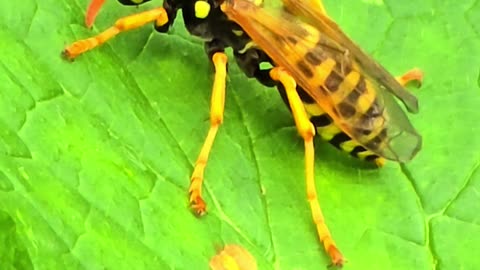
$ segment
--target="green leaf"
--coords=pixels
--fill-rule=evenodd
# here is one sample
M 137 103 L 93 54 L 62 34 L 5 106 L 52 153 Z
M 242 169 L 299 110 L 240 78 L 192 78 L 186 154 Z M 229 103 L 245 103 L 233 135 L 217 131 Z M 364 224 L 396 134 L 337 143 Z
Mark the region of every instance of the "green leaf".
M 303 143 L 296 133 L 292 118 L 276 91 L 247 79 L 231 60 L 226 101 L 225 121 L 219 132 L 207 166 L 204 191 L 209 213 L 199 220 L 188 210 L 187 191 L 193 166 L 207 132 L 212 71 L 200 41 L 187 35 L 180 16 L 170 34 L 158 34 L 149 26 L 120 35 L 103 46 L 81 56 L 73 64 L 60 58 L 64 45 L 100 32 L 120 17 L 153 7 L 160 2 L 146 4 L 139 8 L 124 7 L 113 1 L 108 2 L 99 17 L 93 30 L 85 29 L 83 22 L 87 1 L 24 0 L 3 2 L 0 11 L 0 239 L 0 269 L 208 269 L 208 261 L 225 244 L 238 244 L 255 255 L 260 269 L 325 269 L 329 261 L 317 239 L 305 193 Z M 373 169 L 318 140 L 316 144 L 316 181 L 323 212 L 333 236 L 348 261 L 343 269 L 480 269 L 480 261 L 476 257 L 480 244 L 480 145 L 478 120 L 480 116 L 480 1 L 380 1 L 330 0 L 325 3 L 333 18 L 363 47 L 396 75 L 416 66 L 425 71 L 425 80 L 421 90 L 414 90 L 422 109 L 410 119 L 423 136 L 424 146 L 418 156 L 406 166 L 390 163 L 380 170 Z

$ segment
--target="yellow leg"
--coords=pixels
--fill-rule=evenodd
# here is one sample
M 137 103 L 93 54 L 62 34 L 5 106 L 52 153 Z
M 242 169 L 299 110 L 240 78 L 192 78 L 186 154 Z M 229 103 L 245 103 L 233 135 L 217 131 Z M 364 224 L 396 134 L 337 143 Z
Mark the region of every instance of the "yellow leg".
M 400 76 L 396 77 L 397 81 L 402 85 L 404 86 L 413 81 L 416 82 L 418 82 L 419 86 L 421 86 L 423 79 L 423 73 L 420 69 L 416 68 L 415 68 L 408 71 L 404 74 Z
M 322 0 L 317 0 L 315 1 L 316 0 L 310 2 L 323 14 L 323 15 L 328 17 L 328 15 L 324 6 Z
M 91 0 L 91 1 L 87 9 L 86 15 L 85 18 L 85 22 L 86 26 L 90 28 L 93 24 L 98 13 L 103 5 L 105 1 L 106 0 Z
M 155 21 L 158 26 L 165 25 L 168 21 L 168 17 L 164 8 L 158 8 L 128 16 L 117 20 L 114 25 L 96 36 L 86 39 L 77 41 L 65 48 L 62 54 L 67 58 L 72 60 L 79 55 L 104 43 L 121 32 L 140 27 L 148 23 Z
M 213 55 L 212 59 L 215 69 L 215 75 L 211 99 L 210 120 L 210 127 L 209 131 L 199 155 L 197 159 L 191 179 L 189 190 L 189 199 L 191 207 L 195 214 L 202 216 L 206 211 L 206 205 L 201 195 L 202 191 L 202 184 L 204 177 L 204 170 L 216 135 L 219 127 L 223 120 L 225 94 L 226 80 L 226 76 L 227 72 L 226 68 L 228 59 L 225 53 L 218 52 Z
M 331 259 L 333 265 L 340 266 L 344 264 L 344 259 L 333 240 L 325 221 L 318 201 L 314 177 L 314 151 L 313 138 L 315 134 L 315 129 L 313 125 L 309 120 L 302 102 L 296 90 L 296 82 L 288 73 L 281 68 L 275 68 L 271 70 L 270 75 L 272 79 L 278 81 L 284 86 L 295 122 L 299 133 L 304 138 L 305 150 L 305 170 L 307 194 L 307 198 L 310 205 L 313 220 L 316 226 L 317 232 L 320 240 Z

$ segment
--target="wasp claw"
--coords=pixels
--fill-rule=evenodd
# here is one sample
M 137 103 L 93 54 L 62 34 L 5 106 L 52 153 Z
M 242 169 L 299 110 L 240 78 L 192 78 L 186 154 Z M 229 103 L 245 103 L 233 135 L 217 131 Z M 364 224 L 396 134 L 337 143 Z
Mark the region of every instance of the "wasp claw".
M 206 205 L 204 201 L 201 197 L 197 196 L 196 198 L 191 199 L 190 206 L 191 209 L 194 214 L 198 217 L 200 217 L 206 214 Z

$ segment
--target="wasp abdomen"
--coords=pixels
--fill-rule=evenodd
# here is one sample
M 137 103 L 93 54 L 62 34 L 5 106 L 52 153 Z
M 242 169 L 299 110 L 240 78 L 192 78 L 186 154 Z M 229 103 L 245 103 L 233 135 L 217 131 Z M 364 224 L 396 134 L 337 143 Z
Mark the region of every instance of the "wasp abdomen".
M 386 128 L 388 120 L 385 113 L 383 104 L 379 100 L 372 84 L 358 71 L 356 67 L 338 57 L 334 59 L 324 53 L 319 53 L 318 48 L 304 53 L 304 60 L 296 62 L 298 69 L 308 80 L 308 85 L 317 85 L 320 91 L 331 101 L 325 103 L 334 105 L 330 108 L 326 108 L 322 110 L 316 102 L 311 99 L 302 99 L 307 107 L 314 104 L 317 108 L 310 112 L 312 124 L 318 123 L 322 119 L 322 125 L 316 125 L 319 133 L 325 140 L 329 141 L 335 146 L 350 153 L 354 156 L 364 159 L 375 159 L 373 151 L 377 152 L 385 146 L 388 135 Z M 354 129 L 346 131 L 353 137 L 360 138 L 364 145 L 362 149 L 358 148 L 354 151 L 355 147 L 361 144 L 347 141 L 342 133 L 339 125 L 346 124 Z M 329 112 L 333 119 L 337 119 L 337 123 L 326 124 L 325 118 L 329 116 Z M 367 148 L 372 151 L 360 151 Z
M 352 156 L 363 160 L 375 162 L 380 158 L 378 155 L 361 145 L 344 132 L 338 127 L 337 127 L 332 118 L 321 109 L 317 104 L 311 103 L 304 103 L 304 105 L 310 120 L 316 128 L 318 134 L 323 140 L 327 141 L 335 147 L 350 154 Z

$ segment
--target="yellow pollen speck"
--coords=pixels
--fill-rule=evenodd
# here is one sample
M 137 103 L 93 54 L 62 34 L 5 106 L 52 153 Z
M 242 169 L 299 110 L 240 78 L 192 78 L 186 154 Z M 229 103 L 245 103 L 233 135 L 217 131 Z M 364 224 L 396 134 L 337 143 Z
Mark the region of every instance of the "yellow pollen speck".
M 195 12 L 195 17 L 201 19 L 202 19 L 206 18 L 209 14 L 211 8 L 210 4 L 205 1 L 200 0 L 195 2 L 195 8 L 194 6 Z

